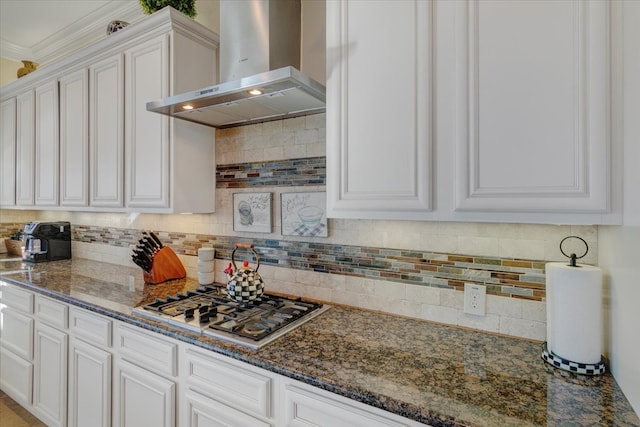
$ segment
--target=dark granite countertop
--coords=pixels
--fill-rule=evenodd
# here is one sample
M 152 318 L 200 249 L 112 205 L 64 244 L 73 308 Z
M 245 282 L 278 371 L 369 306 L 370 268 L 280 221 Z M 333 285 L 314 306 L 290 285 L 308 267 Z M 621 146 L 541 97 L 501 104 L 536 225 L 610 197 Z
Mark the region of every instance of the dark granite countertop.
M 611 374 L 594 377 L 579 376 L 556 370 L 540 360 L 541 343 L 507 337 L 342 306 L 336 306 L 259 350 L 253 350 L 212 338 L 195 335 L 131 314 L 131 308 L 159 297 L 198 287 L 197 282 L 189 279 L 173 281 L 158 285 L 143 284 L 141 270 L 82 259 L 26 265 L 27 271 L 0 275 L 0 279 L 137 326 L 160 333 L 391 412 L 434 426 L 563 426 L 567 425 L 610 426 L 640 426 L 640 421 Z M 0 273 L 20 269 L 22 262 L 0 262 Z

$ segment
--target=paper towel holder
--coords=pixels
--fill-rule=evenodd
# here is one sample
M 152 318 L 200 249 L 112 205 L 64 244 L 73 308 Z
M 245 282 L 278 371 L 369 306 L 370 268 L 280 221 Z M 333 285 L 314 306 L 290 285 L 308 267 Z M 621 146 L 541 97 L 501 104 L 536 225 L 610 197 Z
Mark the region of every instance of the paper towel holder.
M 577 236 L 568 236 L 561 240 L 559 247 L 562 254 L 567 257 L 570 258 L 569 265 L 570 266 L 575 267 L 579 267 L 576 263 L 577 259 L 580 259 L 587 255 L 589 248 L 587 242 L 583 239 Z M 585 253 L 580 256 L 578 256 L 574 253 L 570 254 L 572 255 L 567 255 L 564 251 L 562 247 L 562 244 L 568 239 L 572 239 L 570 238 L 574 238 L 579 240 L 583 242 L 585 246 Z

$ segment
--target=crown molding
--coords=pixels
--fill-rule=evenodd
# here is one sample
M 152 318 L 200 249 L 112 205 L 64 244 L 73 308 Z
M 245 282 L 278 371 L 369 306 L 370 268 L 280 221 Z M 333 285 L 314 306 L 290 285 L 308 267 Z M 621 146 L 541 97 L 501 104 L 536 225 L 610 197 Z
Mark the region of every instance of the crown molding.
M 29 60 L 33 61 L 34 59 L 32 51 L 30 48 L 25 47 L 9 42 L 4 39 L 0 39 L 0 56 L 7 59 L 18 62 L 21 62 L 21 60 Z
M 120 20 L 133 24 L 145 17 L 138 1 L 113 1 L 87 15 L 58 32 L 29 48 L 13 44 L 4 40 L 0 40 L 0 49 L 3 57 L 15 61 L 30 60 L 42 65 L 57 60 L 89 45 L 107 36 L 106 31 L 107 25 L 114 20 Z

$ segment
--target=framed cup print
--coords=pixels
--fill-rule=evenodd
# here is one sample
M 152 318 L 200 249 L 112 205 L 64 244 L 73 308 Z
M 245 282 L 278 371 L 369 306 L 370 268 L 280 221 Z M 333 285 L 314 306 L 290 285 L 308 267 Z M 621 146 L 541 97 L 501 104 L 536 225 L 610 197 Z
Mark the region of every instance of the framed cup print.
M 301 192 L 297 193 L 281 193 L 281 206 L 282 234 L 292 236 L 321 237 L 328 237 L 328 231 L 326 213 L 326 192 Z
M 233 193 L 233 228 L 236 231 L 270 233 L 272 225 L 272 193 L 269 192 L 265 193 Z

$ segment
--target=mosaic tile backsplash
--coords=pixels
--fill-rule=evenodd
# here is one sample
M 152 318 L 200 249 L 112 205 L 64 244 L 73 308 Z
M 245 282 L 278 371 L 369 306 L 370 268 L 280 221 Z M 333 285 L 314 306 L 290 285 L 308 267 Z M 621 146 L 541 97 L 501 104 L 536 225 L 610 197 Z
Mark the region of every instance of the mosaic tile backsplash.
M 273 161 L 218 165 L 216 172 L 216 188 L 225 188 L 270 187 L 284 186 L 288 187 L 297 186 L 312 186 L 325 185 L 326 171 L 326 162 L 324 157 L 317 157 Z
M 453 254 L 348 245 L 325 244 L 316 242 L 290 241 L 271 239 L 251 239 L 228 236 L 217 236 L 156 231 L 161 240 L 178 254 L 197 257 L 197 249 L 204 246 L 216 248 L 216 259 L 229 260 L 235 243 L 241 241 L 251 241 L 260 255 L 261 263 L 272 266 L 382 280 L 463 291 L 465 282 L 485 284 L 489 294 L 540 301 L 545 301 L 545 261 L 481 257 Z M 72 239 L 76 241 L 124 247 L 135 245 L 141 236 L 141 230 L 79 225 L 72 225 Z M 0 238 L 5 238 L 20 228 L 22 224 L 6 224 L 0 224 Z

